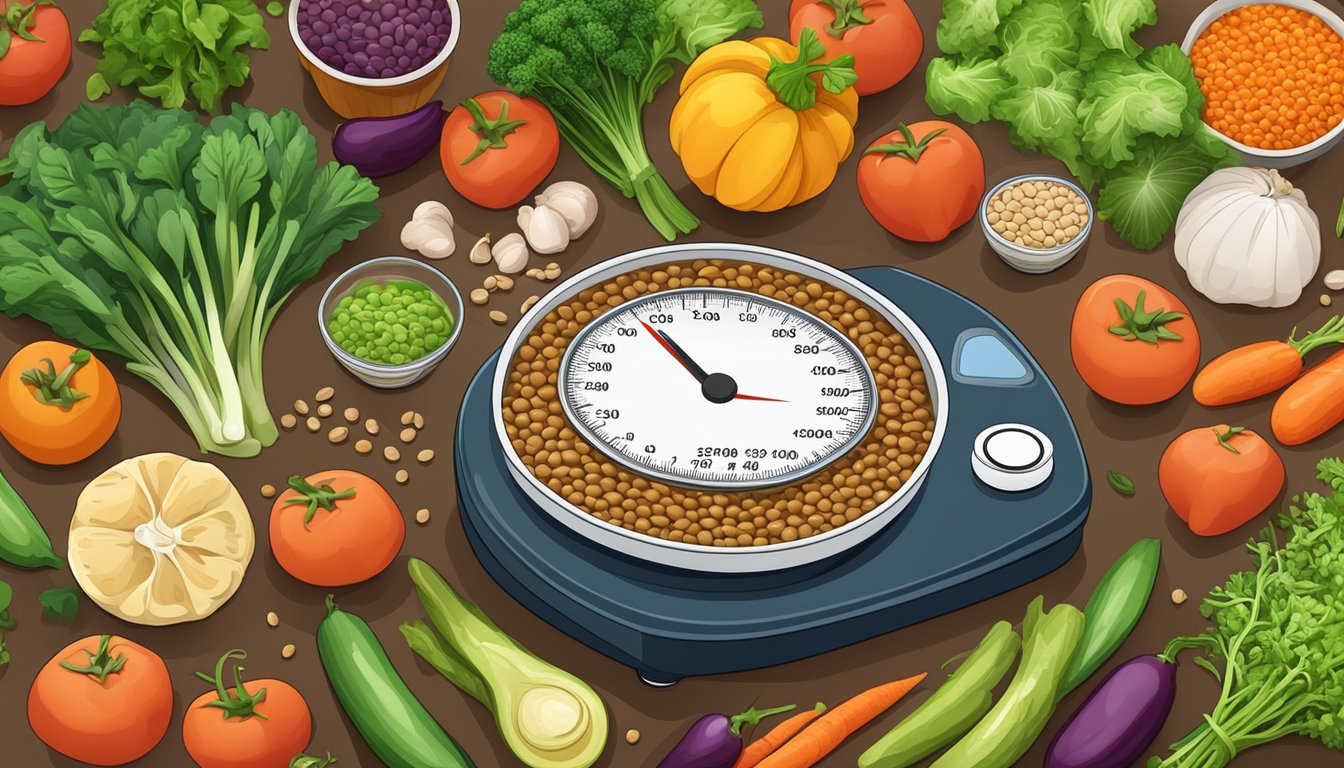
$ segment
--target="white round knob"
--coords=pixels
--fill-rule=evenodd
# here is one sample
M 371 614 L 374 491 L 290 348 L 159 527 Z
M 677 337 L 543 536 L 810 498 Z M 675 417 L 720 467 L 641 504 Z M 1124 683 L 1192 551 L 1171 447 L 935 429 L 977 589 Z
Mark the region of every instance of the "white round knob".
M 977 477 L 991 487 L 1004 492 L 1021 492 L 1037 487 L 1049 478 L 1053 470 L 1053 444 L 1040 430 L 1023 424 L 1002 424 L 985 429 L 975 440 L 971 464 Z

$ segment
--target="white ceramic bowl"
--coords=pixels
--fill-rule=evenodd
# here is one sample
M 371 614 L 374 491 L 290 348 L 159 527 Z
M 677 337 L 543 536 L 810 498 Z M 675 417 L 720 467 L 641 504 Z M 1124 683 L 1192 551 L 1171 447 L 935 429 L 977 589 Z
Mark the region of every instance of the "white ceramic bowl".
M 317 320 L 323 341 L 342 366 L 370 386 L 383 389 L 392 389 L 408 386 L 426 377 L 447 355 L 460 337 L 464 316 L 462 297 L 454 283 L 439 271 L 421 262 L 404 257 L 390 256 L 367 261 L 344 272 L 331 283 L 319 304 Z M 438 349 L 422 358 L 400 365 L 382 365 L 358 358 L 340 347 L 330 336 L 327 325 L 333 309 L 341 299 L 368 283 L 379 283 L 397 279 L 412 280 L 424 285 L 437 294 L 447 307 L 453 319 L 454 326 L 448 338 Z
M 1240 143 L 1203 123 L 1203 128 L 1234 149 L 1241 157 L 1244 163 L 1251 166 L 1283 169 L 1306 163 L 1319 157 L 1339 143 L 1344 134 L 1344 120 L 1331 130 L 1311 143 L 1288 150 L 1272 150 L 1253 147 Z M 1210 5 L 1194 20 L 1181 46 L 1182 51 L 1188 55 L 1199 37 L 1214 21 L 1229 12 L 1248 5 L 1264 4 L 1264 0 L 1217 0 Z M 1344 38 L 1344 20 L 1333 11 L 1313 0 L 1271 0 L 1270 4 L 1282 5 L 1306 11 L 1316 16 L 1339 35 Z
M 1047 273 L 1061 267 L 1069 261 L 1080 251 L 1090 235 L 1096 216 L 1094 205 L 1088 196 L 1076 183 L 1061 177 L 1038 174 L 1029 174 L 1009 178 L 997 184 L 986 193 L 980 204 L 978 216 L 982 231 L 991 248 L 1011 267 L 1024 273 L 1035 274 Z M 1005 239 L 994 230 L 988 219 L 989 204 L 1004 188 L 1028 181 L 1053 183 L 1070 187 L 1087 205 L 1090 216 L 1077 237 L 1061 245 L 1048 249 L 1038 249 L 1025 247 Z

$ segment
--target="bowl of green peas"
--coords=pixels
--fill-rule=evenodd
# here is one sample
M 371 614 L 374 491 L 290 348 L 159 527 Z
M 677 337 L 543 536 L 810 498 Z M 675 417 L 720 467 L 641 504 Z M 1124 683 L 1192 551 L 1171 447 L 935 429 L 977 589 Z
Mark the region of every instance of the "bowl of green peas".
M 450 279 L 430 266 L 410 258 L 391 256 L 369 260 L 342 273 L 327 289 L 319 306 L 318 324 L 324 341 L 334 356 L 351 373 L 373 387 L 390 389 L 408 386 L 424 378 L 445 358 L 460 336 L 463 302 L 459 291 Z

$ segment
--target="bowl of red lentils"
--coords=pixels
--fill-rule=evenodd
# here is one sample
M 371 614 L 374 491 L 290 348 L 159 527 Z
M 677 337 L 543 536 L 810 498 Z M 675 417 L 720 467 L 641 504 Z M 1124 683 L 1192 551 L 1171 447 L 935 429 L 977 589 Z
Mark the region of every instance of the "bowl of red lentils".
M 1206 102 L 1203 117 L 1208 130 L 1237 151 L 1246 163 L 1263 167 L 1286 168 L 1313 160 L 1332 148 L 1344 134 L 1344 19 L 1314 0 L 1276 0 L 1270 3 L 1241 0 L 1216 0 L 1195 19 L 1181 47 L 1190 58 Z

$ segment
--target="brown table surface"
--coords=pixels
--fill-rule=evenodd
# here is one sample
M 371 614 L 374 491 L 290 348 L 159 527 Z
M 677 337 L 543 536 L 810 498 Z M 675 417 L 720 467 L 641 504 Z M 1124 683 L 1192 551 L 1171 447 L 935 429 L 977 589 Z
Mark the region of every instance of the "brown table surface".
M 399 623 L 420 614 L 404 565 L 414 555 L 431 562 L 511 635 L 594 685 L 610 709 L 612 739 L 598 766 L 653 766 L 699 715 L 788 702 L 834 704 L 872 684 L 927 670 L 972 647 L 993 621 L 1018 620 L 1032 596 L 1081 605 L 1109 563 L 1141 536 L 1161 537 L 1165 552 L 1153 599 L 1136 631 L 1112 662 L 1159 651 L 1172 635 L 1200 631 L 1199 595 L 1249 563 L 1241 546 L 1255 525 L 1212 540 L 1192 536 L 1164 503 L 1156 481 L 1157 460 L 1169 440 L 1186 429 L 1227 421 L 1268 433 L 1269 402 L 1261 400 L 1214 414 L 1193 403 L 1187 392 L 1165 404 L 1137 409 L 1112 405 L 1091 394 L 1072 369 L 1067 345 L 1071 308 L 1083 288 L 1102 275 L 1128 271 L 1154 279 L 1181 295 L 1200 324 L 1206 360 L 1230 346 L 1316 326 L 1331 314 L 1316 303 L 1323 286 L 1315 281 L 1295 306 L 1275 311 L 1216 306 L 1191 289 L 1173 259 L 1169 240 L 1152 253 L 1137 253 L 1105 226 L 1097 229 L 1083 253 L 1061 270 L 1044 276 L 1019 275 L 999 260 L 972 224 L 939 245 L 915 245 L 892 238 L 868 216 L 855 193 L 855 156 L 845 162 L 831 191 L 785 214 L 735 213 L 702 196 L 687 181 L 665 138 L 676 86 L 670 85 L 646 112 L 647 135 L 654 161 L 703 224 L 688 240 L 749 242 L 793 250 L 841 267 L 893 264 L 950 286 L 997 314 L 1027 345 L 1060 389 L 1083 438 L 1096 490 L 1083 548 L 1056 573 L 983 603 L 829 654 L 777 667 L 718 677 L 689 679 L 665 691 L 644 686 L 631 671 L 547 626 L 505 594 L 480 567 L 463 535 L 451 473 L 456 407 L 472 374 L 507 335 L 479 307 L 469 307 L 461 342 L 430 379 L 406 391 L 378 392 L 347 376 L 323 346 L 314 325 L 315 305 L 328 282 L 342 270 L 371 257 L 403 253 L 397 232 L 419 202 L 443 200 L 457 215 L 458 255 L 437 264 L 467 292 L 491 272 L 468 262 L 465 252 L 480 234 L 514 231 L 513 213 L 480 210 L 458 197 L 442 177 L 436 154 L 381 184 L 384 219 L 330 261 L 320 275 L 296 293 L 270 332 L 266 353 L 268 396 L 276 416 L 325 385 L 335 386 L 337 412 L 350 405 L 390 426 L 409 408 L 424 413 L 428 425 L 416 445 L 439 454 L 429 470 L 408 462 L 412 478 L 405 488 L 392 483 L 393 467 L 301 429 L 282 437 L 256 461 L 203 457 L 221 466 L 246 498 L 258 531 L 258 547 L 248 575 L 234 599 L 206 621 L 166 628 L 147 628 L 117 621 L 85 600 L 73 628 L 44 625 L 35 596 L 46 587 L 74 585 L 69 571 L 0 569 L 15 591 L 16 630 L 5 634 L 13 661 L 0 671 L 0 717 L 5 766 L 76 766 L 40 743 L 25 726 L 26 691 L 38 668 L 64 644 L 91 633 L 121 633 L 163 654 L 176 687 L 176 715 L 165 740 L 139 765 L 189 766 L 180 738 L 181 711 L 204 687 L 190 672 L 207 668 L 229 647 L 247 648 L 249 677 L 281 676 L 305 693 L 316 719 L 312 751 L 330 750 L 347 766 L 379 764 L 339 709 L 324 677 L 313 640 L 327 590 L 301 584 L 283 572 L 270 555 L 265 533 L 270 504 L 258 494 L 260 485 L 336 466 L 363 470 L 390 486 L 403 510 L 432 509 L 430 524 L 411 527 L 401 559 L 369 583 L 336 591 L 341 605 L 369 621 L 414 692 L 482 767 L 520 765 L 503 744 L 488 713 L 414 658 L 396 630 Z M 36 512 L 63 553 L 73 505 L 84 483 L 123 458 L 164 450 L 203 459 L 172 407 L 147 384 L 114 365 L 125 403 L 119 432 L 97 455 L 68 469 L 37 466 L 0 443 L 0 467 Z M 267 20 L 274 46 L 252 57 L 253 81 L 231 96 L 257 109 L 296 109 L 317 136 L 325 160 L 338 117 L 326 107 L 299 65 L 283 18 Z M 551 180 L 576 179 L 595 188 L 603 209 L 595 228 L 557 259 L 567 272 L 660 241 L 632 202 L 618 197 L 565 148 Z M 513 3 L 463 0 L 465 28 L 440 95 L 448 104 L 495 86 L 485 74 L 486 49 Z M 0 110 L 0 131 L 7 139 L 33 120 L 55 124 L 84 99 L 83 84 L 94 68 L 96 48 L 77 44 L 73 66 L 55 92 L 33 106 Z M 1330 231 L 1340 196 L 1344 151 L 1287 173 L 1305 192 L 1323 222 L 1323 271 L 1341 266 L 1339 243 Z M 863 147 L 899 122 L 927 119 L 921 67 L 895 89 L 862 100 L 856 140 Z M 989 183 L 1023 172 L 1064 172 L 1053 159 L 1012 149 L 1003 124 L 985 123 L 969 129 L 985 153 Z M 1181 695 L 1157 745 L 1168 744 L 1194 727 L 1216 698 L 1209 675 L 1187 663 L 1180 672 Z M 1290 738 L 1239 757 L 1238 766 L 1324 765 L 1340 759 L 1306 739 Z M 1339 430 L 1303 448 L 1281 448 L 1292 493 L 1312 487 L 1316 459 L 1338 452 Z M 827 766 L 852 765 L 860 753 L 934 689 L 928 685 L 822 761 Z M 1140 34 L 1145 46 L 1180 40 L 1203 1 L 1166 0 L 1159 25 Z M 37 322 L 0 317 L 0 359 L 51 333 Z M 1023 765 L 1039 764 L 1049 739 L 1086 694 L 1086 688 L 1066 701 Z M 912 4 L 927 34 L 924 64 L 937 53 L 932 39 L 940 5 L 924 0 Z M 491 303 L 516 320 L 521 299 L 545 287 L 521 278 L 516 289 Z M 69 0 L 62 4 L 76 30 L 84 29 L 102 3 Z M 765 0 L 766 33 L 786 34 L 787 1 Z M 1139 491 L 1127 500 L 1107 488 L 1106 471 L 1128 472 Z M 1193 598 L 1176 608 L 1167 597 L 1178 586 Z M 286 642 L 299 646 L 295 658 L 283 660 L 279 651 Z M 635 747 L 623 740 L 629 728 L 643 734 Z M 266 627 L 266 612 L 278 612 L 280 628 Z

